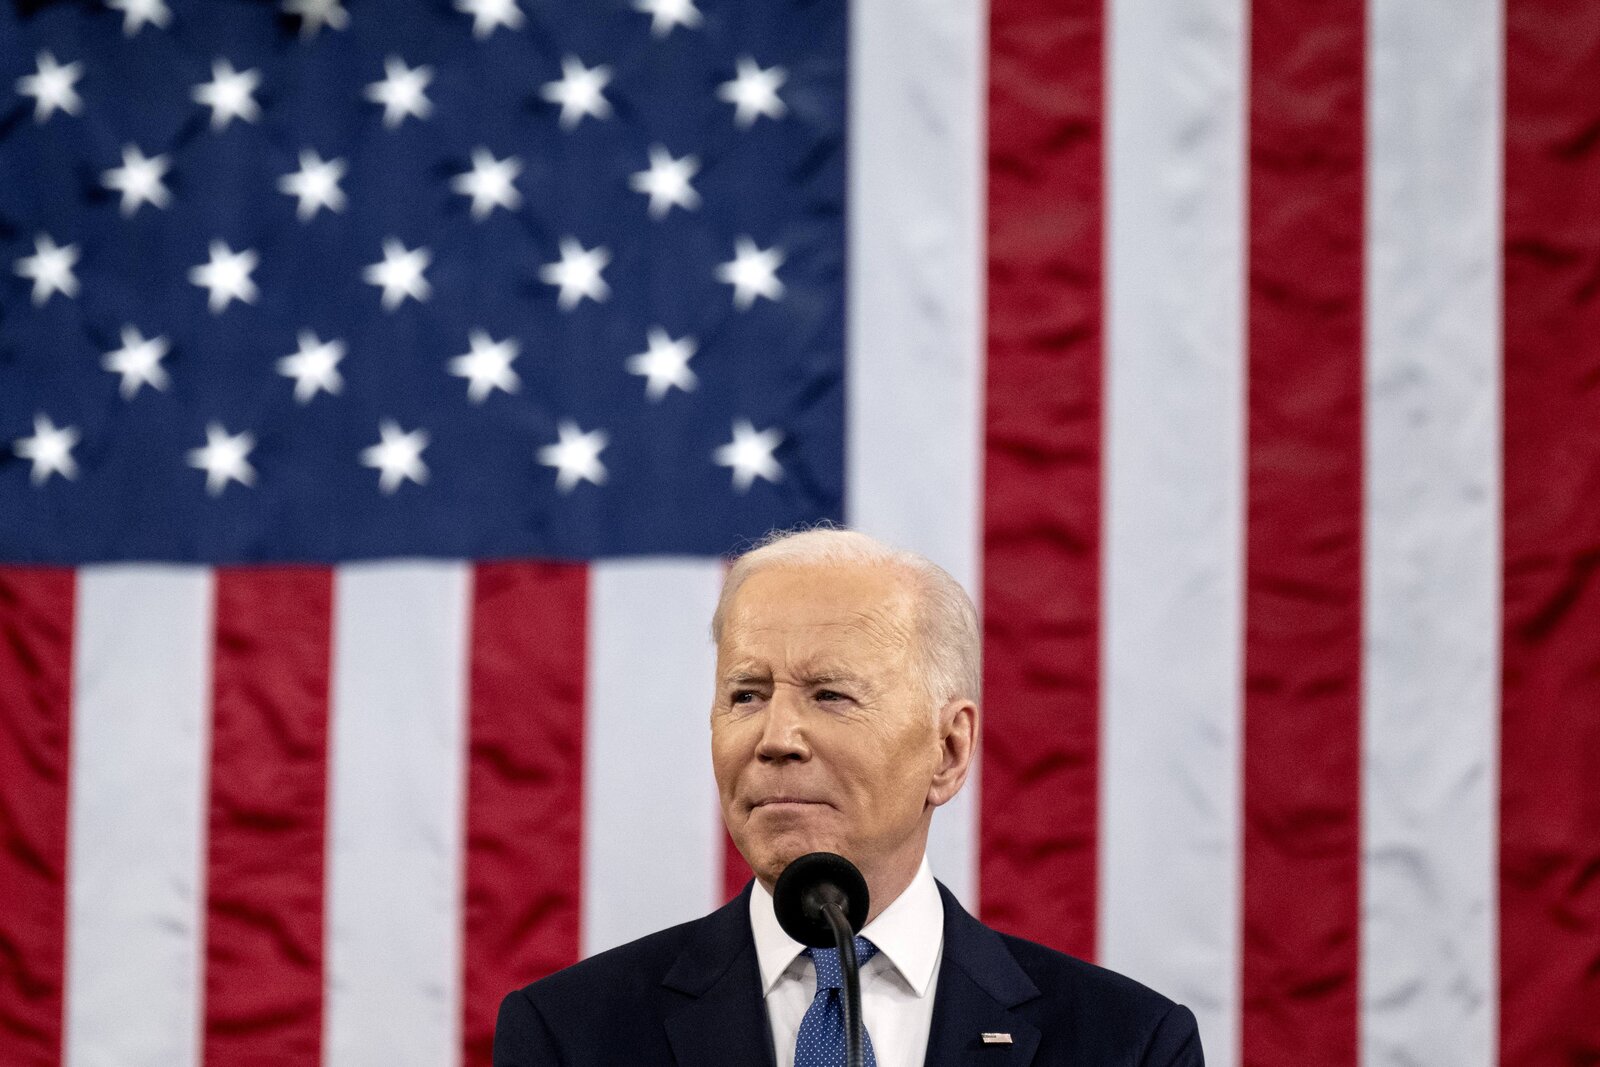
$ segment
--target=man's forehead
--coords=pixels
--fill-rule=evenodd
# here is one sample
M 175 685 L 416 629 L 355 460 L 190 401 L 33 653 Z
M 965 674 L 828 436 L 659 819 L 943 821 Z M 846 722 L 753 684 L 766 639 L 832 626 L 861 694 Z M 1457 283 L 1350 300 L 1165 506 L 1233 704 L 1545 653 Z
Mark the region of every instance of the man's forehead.
M 913 643 L 911 599 L 898 575 L 868 568 L 809 565 L 802 567 L 774 567 L 754 573 L 733 595 L 718 648 L 719 672 L 726 676 L 730 662 L 751 657 L 795 672 L 805 665 L 806 676 L 815 676 L 830 659 L 835 670 L 867 658 L 878 660 L 903 656 Z
M 809 618 L 805 612 L 753 611 L 745 613 L 732 613 L 724 630 L 722 646 L 724 653 L 752 657 L 762 657 L 777 653 L 793 659 L 806 661 L 845 657 L 853 650 L 870 650 L 878 652 L 901 647 L 909 640 L 910 631 L 892 611 L 870 611 L 834 618 Z

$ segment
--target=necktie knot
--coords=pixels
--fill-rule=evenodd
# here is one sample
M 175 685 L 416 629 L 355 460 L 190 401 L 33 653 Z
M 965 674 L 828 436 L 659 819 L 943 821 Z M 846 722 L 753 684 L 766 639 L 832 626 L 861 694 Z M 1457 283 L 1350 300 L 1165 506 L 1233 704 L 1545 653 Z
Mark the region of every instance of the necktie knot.
M 830 989 L 840 989 L 842 985 L 842 969 L 837 948 L 807 948 L 806 952 L 812 959 L 816 972 L 818 993 Z M 870 940 L 857 935 L 853 940 L 858 966 L 863 968 L 880 950 Z

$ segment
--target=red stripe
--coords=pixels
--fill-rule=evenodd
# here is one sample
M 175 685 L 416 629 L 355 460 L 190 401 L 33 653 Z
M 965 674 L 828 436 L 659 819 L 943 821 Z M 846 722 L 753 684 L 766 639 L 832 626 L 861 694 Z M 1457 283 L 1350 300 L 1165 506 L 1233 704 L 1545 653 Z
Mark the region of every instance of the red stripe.
M 215 1066 L 320 1063 L 323 989 L 323 909 L 332 574 L 323 568 L 220 569 L 216 575 L 206 941 L 204 1062 Z
M 722 855 L 723 859 L 722 872 L 723 898 L 725 902 L 738 895 L 753 876 L 752 870 L 734 844 L 730 836 L 726 832 L 722 835 L 723 841 Z
M 1250 88 L 1248 489 L 1244 752 L 1242 1048 L 1245 1065 L 1353 1065 L 1357 1062 L 1359 930 L 1362 421 L 1362 317 L 1364 10 L 1359 0 L 1264 0 L 1253 5 Z
M 61 1062 L 63 1008 L 73 632 L 75 581 L 71 570 L 0 567 L 0 775 L 0 902 L 0 1002 L 0 1063 L 22 1067 L 53 1067 Z
M 983 596 L 986 709 L 980 847 L 982 917 L 995 926 L 1084 957 L 1094 954 L 1097 832 L 1099 527 L 1101 412 L 1102 9 L 1099 0 L 994 0 L 990 25 L 988 244 L 988 335 Z
M 1600 339 L 1600 12 L 1591 0 L 1511 0 L 1507 10 L 1504 349 L 1504 606 L 1500 901 L 1501 1063 L 1508 1067 L 1600 1063 Z
M 466 1064 L 488 1064 L 496 1009 L 507 992 L 577 961 L 579 953 L 583 757 L 588 571 L 582 565 L 518 563 L 481 564 L 476 568 L 473 607 L 466 837 L 463 1034 Z

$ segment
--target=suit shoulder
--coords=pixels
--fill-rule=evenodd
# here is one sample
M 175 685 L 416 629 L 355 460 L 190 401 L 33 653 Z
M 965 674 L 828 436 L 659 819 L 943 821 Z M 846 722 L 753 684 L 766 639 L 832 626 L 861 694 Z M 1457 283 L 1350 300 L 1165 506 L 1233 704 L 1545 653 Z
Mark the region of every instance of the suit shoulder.
M 1078 1002 L 1089 1002 L 1114 1010 L 1116 1014 L 1153 1022 L 1160 1020 L 1177 1006 L 1171 999 L 1130 977 L 1034 942 L 1000 932 L 1000 937 L 1012 956 L 1038 987 L 1043 997 L 1050 999 L 1069 997 Z
M 651 990 L 657 987 L 693 935 L 702 918 L 653 933 L 587 958 L 525 986 L 519 992 L 538 1005 L 562 1006 L 574 1000 L 587 1001 L 612 999 Z
M 1056 1023 L 1055 1037 L 1071 1041 L 1040 1062 L 1123 1062 L 1160 1067 L 1203 1067 L 1204 1060 L 1196 1021 L 1189 1009 L 1132 978 L 1013 935 L 998 934 L 1013 959 L 1038 989 L 1040 995 L 1017 1009 L 1045 1030 Z

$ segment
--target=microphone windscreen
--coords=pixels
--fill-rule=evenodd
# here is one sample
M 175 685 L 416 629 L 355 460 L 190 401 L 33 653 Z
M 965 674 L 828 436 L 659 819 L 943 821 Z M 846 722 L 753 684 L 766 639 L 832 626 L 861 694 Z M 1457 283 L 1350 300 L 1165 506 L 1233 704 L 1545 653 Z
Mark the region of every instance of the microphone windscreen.
M 855 865 L 840 855 L 825 852 L 815 852 L 797 858 L 787 866 L 776 882 L 773 893 L 776 916 L 783 930 L 797 942 L 815 948 L 832 948 L 835 944 L 833 932 L 822 911 L 823 905 L 831 901 L 839 904 L 853 933 L 858 933 L 866 921 L 869 908 L 869 897 L 865 879 Z

